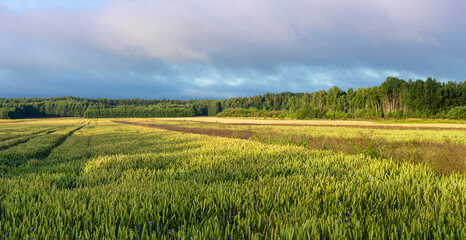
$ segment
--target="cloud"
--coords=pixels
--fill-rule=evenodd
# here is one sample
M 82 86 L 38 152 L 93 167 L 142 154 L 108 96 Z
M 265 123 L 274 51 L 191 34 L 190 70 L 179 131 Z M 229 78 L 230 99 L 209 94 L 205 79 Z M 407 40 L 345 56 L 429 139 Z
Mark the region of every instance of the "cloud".
M 39 1 L 35 0 L 2 0 L 0 4 L 5 6 L 13 10 L 17 11 L 21 11 L 33 8 L 37 9 L 43 8 L 58 7 L 66 9 L 79 9 L 97 7 L 101 6 L 105 0 L 82 0 L 78 1 L 68 0 L 43 0 Z
M 11 1 L 0 3 L 0 67 L 4 69 L 3 78 L 7 76 L 18 81 L 46 84 L 50 80 L 58 86 L 56 93 L 78 93 L 67 89 L 68 79 L 79 81 L 79 94 L 85 94 L 84 82 L 99 89 L 110 82 L 118 85 L 105 92 L 106 96 L 112 95 L 111 89 L 115 90 L 115 96 L 126 96 L 121 89 L 133 89 L 131 96 L 151 96 L 149 89 L 157 95 L 182 97 L 199 96 L 247 95 L 271 91 L 309 91 L 323 89 L 336 85 L 343 88 L 376 85 L 390 74 L 407 79 L 424 76 L 463 81 L 466 73 L 466 50 L 464 43 L 466 36 L 465 16 L 462 12 L 466 4 L 458 0 L 437 1 L 433 0 L 390 1 L 357 0 L 351 1 L 319 0 L 235 0 L 229 1 L 207 0 L 200 1 L 188 0 L 153 1 L 145 0 L 102 0 L 95 4 L 79 6 L 64 2 L 46 1 L 35 5 L 30 2 L 23 8 Z M 5 95 L 21 95 L 21 89 L 11 89 Z M 132 87 L 131 82 L 142 89 Z
M 383 48 L 407 47 L 423 50 L 442 46 L 437 34 L 447 32 L 458 19 L 450 19 L 450 15 L 458 11 L 458 7 L 466 5 L 456 1 L 446 4 L 444 2 L 415 0 L 411 1 L 371 1 L 367 0 L 347 1 L 327 1 L 319 0 L 309 1 L 299 0 L 293 1 L 243 0 L 227 1 L 205 0 L 200 2 L 191 0 L 152 1 L 146 0 L 118 0 L 107 1 L 103 8 L 87 10 L 69 10 L 58 8 L 30 10 L 20 13 L 5 13 L 2 29 L 28 38 L 68 46 L 84 45 L 102 49 L 126 56 L 147 58 L 173 62 L 200 61 L 207 62 L 258 64 L 262 62 L 267 63 L 319 61 L 319 60 L 332 61 L 339 56 L 343 58 L 384 53 Z
M 389 3 L 365 0 L 351 1 L 290 1 L 246 0 L 225 1 L 207 0 L 201 2 L 181 0 L 159 1 L 139 0 L 135 1 L 115 1 L 102 11 L 101 17 L 96 20 L 99 29 L 98 40 L 113 51 L 123 54 L 159 59 L 172 62 L 199 61 L 242 66 L 277 64 L 284 62 L 314 63 L 321 62 L 334 62 L 339 58 L 345 61 L 355 58 L 363 62 L 365 55 L 373 58 L 384 57 L 396 64 L 397 58 L 386 53 L 396 48 L 411 48 L 411 52 L 420 52 L 443 46 L 437 36 L 449 29 L 448 25 L 453 23 L 449 18 L 450 14 L 458 10 L 454 8 L 464 4 L 454 4 L 449 5 L 435 1 L 393 1 Z

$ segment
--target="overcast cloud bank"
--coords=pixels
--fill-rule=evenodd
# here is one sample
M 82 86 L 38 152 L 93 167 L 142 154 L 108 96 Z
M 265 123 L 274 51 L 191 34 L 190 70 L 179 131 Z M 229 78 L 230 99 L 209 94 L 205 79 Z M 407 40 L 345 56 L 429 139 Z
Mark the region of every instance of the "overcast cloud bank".
M 196 1 L 192 0 L 150 1 L 146 0 L 84 1 L 79 5 L 70 1 L 48 1 L 33 5 L 30 1 L 0 2 L 0 94 L 7 97 L 38 96 L 61 96 L 66 95 L 98 97 L 183 98 L 219 98 L 285 91 L 299 92 L 326 89 L 336 85 L 344 89 L 378 85 L 388 76 L 417 79 L 431 76 L 443 81 L 464 81 L 466 70 L 466 25 L 466 18 L 462 12 L 466 5 L 464 1 L 411 0 L 378 1 L 360 0 L 351 1 L 297 0 L 293 1 L 275 0 Z

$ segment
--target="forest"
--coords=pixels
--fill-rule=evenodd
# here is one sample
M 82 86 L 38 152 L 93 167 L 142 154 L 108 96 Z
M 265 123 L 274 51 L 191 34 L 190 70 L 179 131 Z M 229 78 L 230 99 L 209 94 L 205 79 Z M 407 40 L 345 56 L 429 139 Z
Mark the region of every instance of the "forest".
M 293 93 L 289 92 L 275 93 L 269 93 L 248 97 L 242 97 L 226 99 L 172 100 L 119 99 L 68 97 L 38 98 L 0 98 L 0 119 L 10 119 L 56 117 L 116 118 L 131 117 L 181 117 L 204 116 L 235 117 L 269 117 L 307 119 L 325 118 L 330 119 L 341 119 L 406 118 L 464 119 L 466 119 L 466 87 L 465 82 L 440 82 L 435 79 L 429 78 L 425 80 L 407 81 L 393 77 L 389 77 L 379 86 L 354 89 L 350 88 L 345 91 L 335 86 L 326 91 L 323 90 L 311 93 Z

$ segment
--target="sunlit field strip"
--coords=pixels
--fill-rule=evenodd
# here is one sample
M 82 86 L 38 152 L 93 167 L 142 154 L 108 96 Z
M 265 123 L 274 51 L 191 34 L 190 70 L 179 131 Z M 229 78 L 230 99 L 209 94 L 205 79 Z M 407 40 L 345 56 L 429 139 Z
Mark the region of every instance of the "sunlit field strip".
M 264 144 L 253 141 L 213 137 L 165 131 L 134 126 L 113 124 L 106 121 L 95 121 L 71 135 L 44 159 L 18 167 L 10 177 L 1 179 L 1 201 L 0 229 L 6 238 L 56 239 L 161 239 L 198 237 L 204 239 L 256 239 L 351 238 L 355 239 L 412 238 L 462 239 L 466 237 L 464 221 L 466 214 L 464 194 L 466 187 L 464 175 L 440 176 L 425 166 L 375 160 L 361 155 L 348 155 L 322 151 L 313 151 L 301 147 Z
M 382 138 L 387 141 L 418 141 L 443 142 L 446 140 L 458 143 L 466 144 L 466 129 L 450 130 L 413 129 L 405 129 L 401 130 L 395 129 L 372 129 L 345 127 L 299 126 L 273 126 L 269 125 L 265 126 L 257 125 L 229 125 L 210 123 L 201 123 L 194 121 L 189 122 L 171 121 L 165 121 L 158 119 L 124 119 L 131 122 L 154 123 L 172 125 L 181 125 L 185 127 L 197 127 L 218 129 L 243 130 L 253 131 L 259 133 L 275 132 L 278 133 L 291 135 L 302 134 L 315 137 L 324 136 L 328 137 L 353 138 L 365 135 L 373 139 Z
M 0 143 L 3 142 L 15 139 L 16 138 L 25 137 L 35 135 L 40 133 L 45 132 L 49 130 L 54 129 L 54 127 L 50 127 L 40 128 L 41 127 L 38 128 L 24 129 L 16 131 L 9 133 L 4 133 L 0 135 Z
M 33 119 L 11 120 L 4 120 L 0 122 L 0 134 L 3 135 L 19 133 L 23 133 L 26 134 L 37 131 L 37 130 L 55 127 L 55 128 L 59 126 L 73 124 L 77 122 L 85 122 L 85 119 L 76 119 L 71 118 L 67 119 Z
M 173 122 L 174 121 L 183 121 L 203 123 L 237 124 L 256 125 L 266 124 L 269 125 L 275 125 L 279 126 L 284 124 L 288 125 L 307 126 L 326 126 L 330 125 L 335 126 L 355 126 L 392 127 L 435 128 L 449 128 L 466 129 L 466 122 L 461 120 L 445 120 L 449 123 L 440 122 L 442 121 L 434 122 L 436 120 L 418 120 L 418 122 L 412 120 L 389 122 L 391 121 L 382 121 L 376 120 L 372 121 L 364 120 L 325 120 L 321 119 L 311 120 L 272 119 L 244 117 L 235 118 L 231 117 L 220 118 L 218 117 L 181 117 L 177 118 L 157 118 L 157 120 Z
M 48 128 L 46 129 L 35 132 L 29 133 L 31 134 L 17 136 L 10 138 L 7 140 L 0 142 L 0 150 L 6 149 L 28 141 L 31 139 L 40 135 L 45 135 L 53 132 L 58 130 L 58 128 Z
M 0 141 L 0 150 L 3 150 L 8 148 L 13 147 L 19 144 L 27 142 L 27 141 L 40 135 L 44 135 L 49 134 L 62 128 L 69 126 L 69 125 L 50 126 L 38 125 L 33 125 L 26 129 L 21 129 L 17 131 L 11 131 L 15 133 L 13 134 L 5 134 L 4 139 L 3 141 Z M 17 133 L 19 132 L 20 134 Z
M 115 122 L 136 124 L 148 123 L 147 127 L 153 127 L 175 131 L 198 133 L 208 135 L 252 139 L 264 143 L 286 145 L 296 145 L 319 150 L 329 150 L 351 154 L 361 153 L 376 158 L 393 159 L 400 162 L 421 163 L 427 164 L 439 173 L 447 174 L 455 172 L 466 173 L 466 144 L 462 142 L 466 137 L 462 138 L 457 136 L 466 132 L 461 130 L 399 129 L 370 129 L 370 131 L 360 131 L 362 128 L 340 127 L 329 127 L 315 126 L 311 127 L 295 126 L 267 126 L 253 125 L 249 126 L 243 125 L 229 125 L 214 123 L 181 121 L 153 119 L 132 119 Z M 423 134 L 432 138 L 421 138 Z M 389 135 L 383 135 L 379 133 L 389 133 Z M 353 133 L 349 137 L 347 133 Z M 424 133 L 432 133 L 427 135 Z
M 8 128 L 2 125 L 0 125 L 0 141 L 3 141 L 12 139 L 18 137 L 22 137 L 28 135 L 35 134 L 39 132 L 45 131 L 49 129 L 56 128 L 56 126 L 38 125 L 29 125 L 29 124 L 25 126 L 16 126 L 8 125 Z

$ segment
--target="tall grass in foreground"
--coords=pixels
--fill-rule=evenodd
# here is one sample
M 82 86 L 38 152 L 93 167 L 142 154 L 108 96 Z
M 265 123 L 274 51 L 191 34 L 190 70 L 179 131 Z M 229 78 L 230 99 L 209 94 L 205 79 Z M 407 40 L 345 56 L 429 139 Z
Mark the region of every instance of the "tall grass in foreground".
M 347 155 L 330 151 L 312 150 L 299 146 L 261 143 L 256 141 L 222 138 L 174 132 L 98 121 L 77 131 L 36 164 L 26 164 L 11 168 L 8 177 L 0 178 L 0 229 L 1 239 L 250 239 L 466 239 L 466 179 L 464 175 L 438 175 L 425 164 L 416 165 L 372 158 L 362 154 Z

